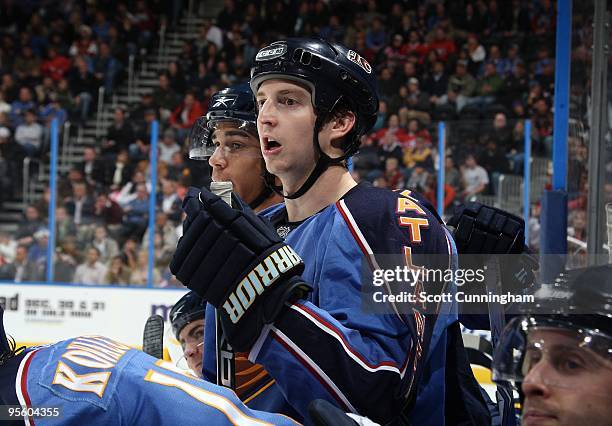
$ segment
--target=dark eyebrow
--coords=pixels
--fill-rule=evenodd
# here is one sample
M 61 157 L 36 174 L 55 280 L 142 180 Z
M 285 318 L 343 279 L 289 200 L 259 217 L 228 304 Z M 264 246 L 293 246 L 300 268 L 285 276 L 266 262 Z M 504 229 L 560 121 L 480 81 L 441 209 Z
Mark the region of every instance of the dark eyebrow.
M 279 93 L 279 95 L 292 95 L 302 97 L 308 96 L 302 91 L 297 89 L 284 89 L 286 90 L 281 90 Z
M 283 89 L 285 90 L 281 90 L 276 94 L 281 95 L 288 95 L 292 94 L 297 96 L 301 96 L 303 97 L 307 95 L 300 90 L 298 89 Z M 263 97 L 264 95 L 263 93 L 259 92 L 258 92 L 256 96 L 259 97 Z
M 224 130 L 225 137 L 233 137 L 235 136 L 248 138 L 250 134 L 245 131 L 236 129 L 234 130 Z M 214 131 L 212 139 L 214 140 L 218 138 L 217 135 L 216 137 L 218 131 Z

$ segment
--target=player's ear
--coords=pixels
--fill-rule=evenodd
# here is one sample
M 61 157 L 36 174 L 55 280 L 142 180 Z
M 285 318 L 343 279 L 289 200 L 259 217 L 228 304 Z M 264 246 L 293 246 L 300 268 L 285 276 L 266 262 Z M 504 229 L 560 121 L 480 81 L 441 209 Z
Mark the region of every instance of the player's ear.
M 352 130 L 355 125 L 356 117 L 353 111 L 346 111 L 333 118 L 329 124 L 330 126 L 330 133 L 332 144 L 331 145 L 340 149 L 343 138 Z

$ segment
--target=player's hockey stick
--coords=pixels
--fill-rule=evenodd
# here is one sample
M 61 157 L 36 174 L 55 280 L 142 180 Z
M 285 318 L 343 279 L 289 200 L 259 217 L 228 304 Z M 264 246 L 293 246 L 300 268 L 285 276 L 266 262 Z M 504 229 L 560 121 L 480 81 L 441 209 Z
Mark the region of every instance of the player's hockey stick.
M 612 263 L 612 203 L 609 203 L 605 205 L 606 211 L 607 233 L 607 245 L 609 256 L 609 262 Z
M 215 309 L 216 349 L 217 373 L 217 384 L 235 390 L 235 355 L 231 347 L 225 338 L 221 325 L 219 312 Z M 231 206 L 231 200 L 232 182 L 211 182 L 210 188 L 212 192 L 218 196 Z
M 143 336 L 143 352 L 144 352 L 156 358 L 161 359 L 163 358 L 163 344 L 164 322 L 163 318 L 159 315 L 155 314 L 148 318 L 145 324 Z
M 501 426 L 516 426 L 516 415 L 514 405 L 513 390 L 512 385 L 508 382 L 497 381 L 497 388 L 496 397 L 501 417 Z M 497 345 L 501 334 L 505 326 L 505 315 L 503 306 L 499 303 L 495 302 L 488 302 L 488 309 L 492 343 L 495 348 Z M 500 271 L 499 258 L 493 255 L 486 264 L 485 277 L 486 290 L 491 295 L 499 295 L 501 291 Z

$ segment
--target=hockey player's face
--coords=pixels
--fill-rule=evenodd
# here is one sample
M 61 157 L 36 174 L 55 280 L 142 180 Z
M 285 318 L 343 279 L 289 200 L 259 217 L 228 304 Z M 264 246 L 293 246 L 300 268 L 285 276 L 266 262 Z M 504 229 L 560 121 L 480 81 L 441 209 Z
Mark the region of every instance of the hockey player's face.
M 192 322 L 186 325 L 179 334 L 179 341 L 183 349 L 183 353 L 186 359 L 189 368 L 200 377 L 202 376 L 202 352 L 204 333 L 204 320 L 200 319 Z
M 257 92 L 258 117 L 257 124 L 260 140 L 261 148 L 268 171 L 280 177 L 284 186 L 296 186 L 308 176 L 315 164 L 315 154 L 312 144 L 314 127 L 316 118 L 312 104 L 310 92 L 301 86 L 285 80 L 271 79 L 262 83 Z
M 531 349 L 526 353 L 529 360 L 527 364 L 522 389 L 525 395 L 522 424 L 526 426 L 545 425 L 609 425 L 612 420 L 612 361 L 578 345 L 570 333 L 554 330 L 539 330 L 529 335 L 530 347 L 539 349 Z
M 258 138 L 230 123 L 230 122 L 220 124 L 214 132 L 212 138 L 215 148 L 213 155 L 209 158 L 209 163 L 212 168 L 212 179 L 217 182 L 232 181 L 234 191 L 247 203 L 253 201 L 262 191 L 264 184 L 262 177 L 262 161 Z

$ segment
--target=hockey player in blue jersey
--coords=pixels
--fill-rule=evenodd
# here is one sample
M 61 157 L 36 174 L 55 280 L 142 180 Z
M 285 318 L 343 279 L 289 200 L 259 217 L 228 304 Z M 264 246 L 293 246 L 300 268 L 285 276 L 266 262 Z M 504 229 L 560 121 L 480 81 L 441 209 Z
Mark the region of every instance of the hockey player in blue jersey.
M 192 149 L 197 149 L 197 158 L 207 160 L 210 166 L 212 180 L 218 182 L 228 181 L 233 183 L 233 191 L 256 212 L 282 202 L 282 198 L 273 192 L 265 183 L 263 176 L 265 165 L 259 146 L 259 141 L 257 133 L 254 97 L 248 84 L 242 83 L 214 93 L 209 102 L 206 116 L 200 117 L 194 125 L 190 135 Z
M 526 426 L 551 425 L 612 425 L 612 303 L 612 265 L 608 264 L 567 271 L 556 283 L 553 291 L 543 291 L 536 295 L 536 303 L 520 306 L 521 315 L 511 320 L 504 330 L 494 354 L 493 365 L 493 380 L 498 381 L 510 381 L 522 390 L 521 395 L 523 399 L 521 425 Z
M 199 377 L 202 377 L 203 344 L 204 330 L 204 317 L 206 304 L 199 295 L 193 292 L 188 292 L 175 303 L 170 311 L 169 316 L 173 333 L 180 344 L 188 367 Z
M 5 405 L 21 406 L 27 416 L 21 417 L 15 414 L 13 424 L 87 425 L 209 425 L 214 426 L 237 425 L 297 425 L 286 416 L 252 410 L 245 406 L 231 390 L 200 380 L 169 363 L 102 336 L 87 336 L 70 339 L 51 345 L 16 350 L 14 342 L 9 343 L 0 323 L 0 404 Z M 0 322 L 3 313 L 0 307 Z
M 365 415 L 380 423 L 432 425 L 451 424 L 489 424 L 488 413 L 466 359 L 453 304 L 430 306 L 388 307 L 387 313 L 365 313 L 362 304 L 363 282 L 383 265 L 382 254 L 400 255 L 408 265 L 422 254 L 437 253 L 451 265 L 455 254 L 453 241 L 432 207 L 411 191 L 397 193 L 354 182 L 347 169 L 346 160 L 358 150 L 360 137 L 374 125 L 378 104 L 374 72 L 363 56 L 338 44 L 316 39 L 290 39 L 267 46 L 258 52 L 252 71 L 251 87 L 256 95 L 258 110 L 257 126 L 267 170 L 281 180 L 285 204 L 265 212 L 271 222 L 264 222 L 237 199 L 238 209 L 232 209 L 205 189 L 183 203 L 189 213 L 170 269 L 179 279 L 220 311 L 223 329 L 233 349 L 249 352 L 249 360 L 262 364 L 276 381 L 286 399 L 304 419 L 310 400 L 325 399 L 346 411 Z M 452 281 L 445 286 L 452 291 Z
M 234 192 L 256 212 L 283 201 L 281 197 L 266 186 L 263 176 L 265 165 L 259 145 L 256 124 L 255 101 L 249 85 L 245 83 L 226 88 L 214 94 L 210 99 L 206 116 L 199 119 L 192 130 L 191 137 L 192 148 L 199 148 L 200 157 L 207 158 L 211 169 L 211 179 L 216 182 L 232 182 Z M 234 391 L 249 407 L 260 410 L 283 413 L 294 416 L 295 412 L 287 403 L 272 379 L 261 365 L 254 364 L 248 361 L 248 353 L 237 353 L 234 358 L 235 376 Z M 214 309 L 209 305 L 206 322 L 204 363 L 198 373 L 214 383 L 218 383 L 216 354 L 217 338 Z

